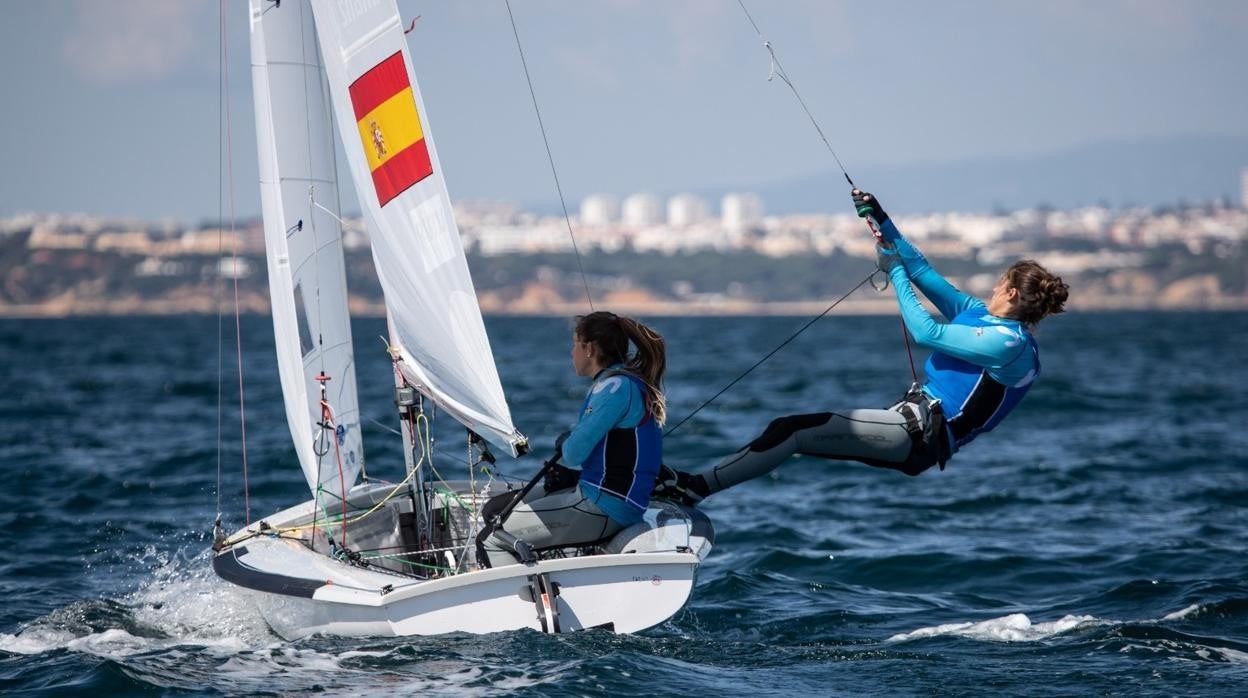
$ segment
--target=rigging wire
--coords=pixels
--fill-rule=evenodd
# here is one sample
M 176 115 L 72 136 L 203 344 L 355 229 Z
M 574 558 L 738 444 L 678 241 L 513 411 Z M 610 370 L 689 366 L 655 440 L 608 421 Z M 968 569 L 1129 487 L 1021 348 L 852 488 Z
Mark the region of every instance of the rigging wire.
M 823 312 L 809 321 L 772 350 L 735 378 L 717 393 L 699 406 L 675 425 L 663 433 L 664 437 L 670 435 L 704 408 L 731 388 L 750 373 L 795 339 L 817 321 L 821 319 L 843 301 L 867 283 L 874 277 L 878 270 L 873 270 L 870 274 L 826 308 Z
M 848 173 L 798 89 L 783 67 L 772 44 L 765 36 L 746 7 L 743 0 L 737 0 L 740 7 L 771 57 L 771 69 L 768 80 L 777 75 L 791 90 L 846 180 L 854 190 L 858 188 Z M 919 383 L 910 343 L 910 337 L 903 318 L 901 320 L 903 339 L 909 361 L 911 372 L 915 383 Z M 890 246 L 884 239 L 877 222 L 868 215 L 865 219 L 878 244 Z
M 768 81 L 777 76 L 789 87 L 851 188 L 857 188 L 830 142 L 791 78 L 787 74 L 771 43 L 762 32 L 742 0 L 738 0 L 739 5 L 770 56 L 771 68 Z M 664 436 L 670 435 L 695 415 L 785 346 L 864 285 L 871 281 L 879 269 L 871 271 L 866 277 L 817 316 L 809 321 L 722 389 L 675 425 L 664 432 Z M 876 224 L 868 218 L 868 225 L 876 238 L 880 240 L 880 233 Z M 906 332 L 903 319 L 903 334 L 906 344 L 907 353 L 910 354 L 909 338 Z M 913 359 L 911 355 L 911 368 L 914 373 Z
M 769 82 L 773 76 L 778 76 L 791 89 L 825 146 L 836 162 L 846 180 L 853 188 L 857 187 L 843 165 L 799 91 L 784 69 L 771 43 L 764 35 L 745 6 L 743 0 L 738 0 L 738 4 L 770 55 L 772 68 L 768 78 Z
M 550 145 L 541 115 L 524 52 L 521 43 L 515 18 L 511 7 L 510 0 L 505 0 L 506 5 L 517 47 L 542 136 L 561 205 L 563 214 L 573 248 L 591 312 L 595 310 L 581 255 L 574 235 L 564 195 L 557 172 Z
M 224 323 L 221 298 L 223 289 L 222 279 L 218 275 L 214 289 L 214 305 L 217 315 L 217 440 L 216 465 L 216 521 L 219 525 L 222 512 L 221 502 L 223 435 L 224 351 L 223 343 Z M 223 184 L 224 176 L 224 118 L 222 106 L 224 102 L 224 61 L 223 48 L 225 28 L 223 0 L 220 5 L 218 54 L 219 80 L 219 97 L 222 101 L 218 106 L 218 188 L 217 217 L 218 246 L 217 259 L 224 257 L 224 243 L 222 227 L 224 200 Z
M 230 229 L 232 242 L 231 263 L 236 270 L 239 262 L 238 251 L 238 239 L 236 227 L 232 161 L 232 123 L 230 115 L 228 52 L 228 40 L 226 31 L 225 2 L 221 0 L 220 4 L 222 75 L 221 79 L 223 86 L 222 95 L 225 129 L 225 157 L 228 186 Z M 243 469 L 245 524 L 250 525 L 248 466 L 246 438 L 246 421 L 241 331 L 241 309 L 240 304 L 238 274 L 233 274 L 234 309 L 236 338 L 236 352 L 238 376 L 241 444 Z

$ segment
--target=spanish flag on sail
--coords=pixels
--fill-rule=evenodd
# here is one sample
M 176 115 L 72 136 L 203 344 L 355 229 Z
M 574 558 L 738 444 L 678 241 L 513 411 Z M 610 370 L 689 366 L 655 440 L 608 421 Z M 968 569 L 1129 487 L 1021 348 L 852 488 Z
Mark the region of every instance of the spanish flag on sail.
M 379 201 L 382 207 L 408 188 L 432 174 L 432 167 L 413 93 L 401 52 L 394 54 L 366 72 L 350 85 L 349 92 L 360 135 Z

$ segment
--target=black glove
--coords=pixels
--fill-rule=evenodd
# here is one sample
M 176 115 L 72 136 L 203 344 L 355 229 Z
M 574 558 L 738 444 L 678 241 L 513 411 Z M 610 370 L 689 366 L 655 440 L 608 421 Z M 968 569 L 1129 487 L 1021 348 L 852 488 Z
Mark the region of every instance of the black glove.
M 581 471 L 569 468 L 557 463 L 549 462 L 546 466 L 546 472 L 543 483 L 546 493 L 567 489 L 576 486 L 579 481 Z
M 891 275 L 891 271 L 896 267 L 903 265 L 900 255 L 896 247 L 886 247 L 876 244 L 877 258 L 877 267 L 886 274 Z
M 871 194 L 855 188 L 851 193 L 858 217 L 865 217 L 870 216 L 876 223 L 881 225 L 888 219 L 888 215 L 884 210 L 875 196 Z

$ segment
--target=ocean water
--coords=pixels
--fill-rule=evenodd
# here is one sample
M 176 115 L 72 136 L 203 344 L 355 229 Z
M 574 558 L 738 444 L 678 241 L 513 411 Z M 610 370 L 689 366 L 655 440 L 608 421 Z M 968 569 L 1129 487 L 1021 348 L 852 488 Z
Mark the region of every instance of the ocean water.
M 212 575 L 208 554 L 210 526 L 219 509 L 231 530 L 242 522 L 244 497 L 233 318 L 224 322 L 225 357 L 219 361 L 217 318 L 0 320 L 0 369 L 3 373 L 0 510 L 5 554 L 0 559 L 0 692 L 9 695 L 265 694 L 428 695 L 1243 695 L 1248 689 L 1248 412 L 1248 313 L 1130 314 L 1073 314 L 1046 321 L 1041 332 L 1044 375 L 1015 415 L 939 470 L 915 478 L 854 464 L 795 458 L 767 477 L 716 495 L 703 505 L 719 530 L 717 544 L 703 567 L 691 604 L 664 625 L 631 637 L 597 632 L 554 637 L 531 632 L 392 639 L 315 638 L 290 644 L 274 636 L 240 593 Z M 667 462 L 686 468 L 704 467 L 751 439 L 772 417 L 788 413 L 888 404 L 908 387 L 909 371 L 896 317 L 837 317 L 823 319 L 667 439 Z M 586 386 L 568 366 L 568 320 L 496 318 L 486 322 L 516 421 L 543 453 L 570 422 Z M 670 343 L 668 393 L 674 424 L 804 323 L 804 318 L 655 318 Z M 247 504 L 255 517 L 307 499 L 283 416 L 268 318 L 248 317 L 241 324 L 246 420 Z M 377 319 L 354 324 L 364 415 L 370 473 L 392 478 L 402 467 L 390 404 L 389 369 Z M 441 418 L 437 446 L 449 463 L 463 450 L 462 433 Z M 508 466 L 519 477 L 534 471 L 536 459 Z

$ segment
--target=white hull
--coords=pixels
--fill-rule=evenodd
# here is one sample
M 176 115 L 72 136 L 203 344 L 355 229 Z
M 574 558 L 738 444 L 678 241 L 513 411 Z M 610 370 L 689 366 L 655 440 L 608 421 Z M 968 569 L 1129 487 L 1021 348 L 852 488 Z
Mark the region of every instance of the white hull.
M 308 597 L 254 591 L 255 602 L 270 627 L 282 637 L 292 640 L 314 634 L 341 636 L 385 636 L 432 635 L 455 632 L 486 633 L 525 629 L 550 632 L 545 606 L 531 601 L 533 576 L 543 572 L 560 589 L 554 607 L 560 633 L 599 627 L 621 633 L 633 633 L 661 623 L 679 611 L 690 597 L 699 560 L 695 554 L 673 554 L 607 555 L 544 561 L 531 566 L 515 565 L 393 587 L 394 591 L 383 594 L 380 586 L 324 585 Z M 394 585 L 394 578 L 379 580 Z
M 660 624 L 679 611 L 690 598 L 698 565 L 713 543 L 709 521 L 699 512 L 657 501 L 644 522 L 630 527 L 602 546 L 600 554 L 544 559 L 532 565 L 519 564 L 422 578 L 375 566 L 361 567 L 309 548 L 306 528 L 299 533 L 248 535 L 258 530 L 256 525 L 233 536 L 234 543 L 217 554 L 213 568 L 227 580 L 252 591 L 258 609 L 275 633 L 292 640 L 314 634 L 342 636 L 385 636 L 430 635 L 455 632 L 488 633 L 529 628 L 543 632 L 567 632 L 595 628 L 630 634 Z M 312 503 L 306 503 L 265 520 L 275 530 L 307 519 Z M 373 529 L 374 541 L 394 540 L 396 536 Z M 379 488 L 369 488 L 362 493 L 373 500 Z

